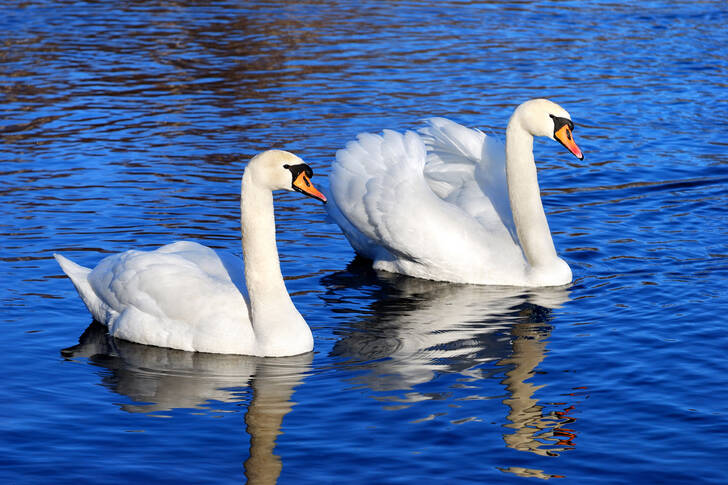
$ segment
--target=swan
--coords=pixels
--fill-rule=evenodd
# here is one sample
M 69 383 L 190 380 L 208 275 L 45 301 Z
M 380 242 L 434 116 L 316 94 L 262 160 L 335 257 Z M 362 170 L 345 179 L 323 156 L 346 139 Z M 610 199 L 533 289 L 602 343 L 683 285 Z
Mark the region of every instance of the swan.
M 432 118 L 419 133 L 409 131 L 403 134 L 386 129 L 382 135 L 363 133 L 337 153 L 329 176 L 330 202 L 326 209 L 358 254 L 372 261 L 375 269 L 427 279 L 460 283 L 536 287 L 566 285 L 572 281 L 572 273 L 568 264 L 557 256 L 542 204 L 533 152 L 533 136 L 543 136 L 559 142 L 581 161 L 583 155 L 573 138 L 574 125 L 568 112 L 550 99 L 532 99 L 515 108 L 507 126 L 505 147 L 492 137 L 443 118 Z
M 297 191 L 326 203 L 326 197 L 311 184 L 312 169 L 295 155 L 282 150 L 268 150 L 252 158 L 243 173 L 241 187 L 241 223 L 244 269 L 238 257 L 189 241 L 174 242 L 152 251 L 132 250 L 106 257 L 93 269 L 85 268 L 58 254 L 53 254 L 63 271 L 68 275 L 93 318 L 107 327 L 110 335 L 130 342 L 189 351 L 260 356 L 287 356 L 305 353 L 313 350 L 313 337 L 310 329 L 292 302 L 282 277 L 276 244 L 272 191 L 277 190 Z

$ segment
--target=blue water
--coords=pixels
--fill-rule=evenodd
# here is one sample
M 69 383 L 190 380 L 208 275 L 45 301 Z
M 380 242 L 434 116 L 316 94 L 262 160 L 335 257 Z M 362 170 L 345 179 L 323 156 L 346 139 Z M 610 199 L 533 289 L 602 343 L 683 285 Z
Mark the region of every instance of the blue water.
M 0 6 L 0 249 L 0 365 L 4 386 L 0 410 L 0 481 L 4 483 L 425 483 L 532 483 L 551 478 L 558 483 L 725 483 L 728 466 L 728 211 L 728 6 L 724 1 L 358 2 L 125 2 L 7 1 Z M 107 253 L 189 239 L 240 254 L 238 192 L 244 162 L 261 149 L 276 147 L 292 150 L 311 164 L 323 186 L 336 150 L 361 131 L 417 128 L 425 116 L 440 115 L 500 136 L 514 106 L 531 97 L 551 97 L 571 112 L 585 160 L 579 163 L 554 142 L 536 142 L 544 202 L 557 249 L 573 268 L 575 283 L 567 289 L 535 290 L 449 285 L 375 273 L 358 259 L 320 205 L 295 193 L 276 196 L 279 249 L 288 287 L 314 332 L 315 353 L 281 360 L 195 354 L 112 341 L 96 326 L 51 255 L 58 251 L 90 267 Z

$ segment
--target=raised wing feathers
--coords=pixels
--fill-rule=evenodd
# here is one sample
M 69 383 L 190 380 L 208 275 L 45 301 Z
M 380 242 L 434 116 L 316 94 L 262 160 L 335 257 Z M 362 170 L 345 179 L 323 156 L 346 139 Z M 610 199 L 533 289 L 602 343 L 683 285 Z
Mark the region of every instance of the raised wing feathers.
M 331 177 L 331 188 L 335 204 L 329 211 L 339 223 L 357 252 L 374 260 L 378 268 L 424 277 L 435 276 L 428 272 L 436 268 L 441 278 L 443 271 L 452 272 L 449 278 L 456 282 L 460 268 L 471 267 L 478 258 L 488 257 L 488 234 L 472 213 L 478 213 L 474 208 L 466 209 L 477 201 L 482 204 L 484 197 L 473 177 L 479 162 L 476 157 L 477 141 L 467 140 L 466 148 L 469 157 L 457 156 L 457 146 L 440 143 L 437 150 L 428 153 L 425 143 L 434 143 L 412 131 L 404 134 L 385 130 L 382 135 L 363 134 L 338 153 Z

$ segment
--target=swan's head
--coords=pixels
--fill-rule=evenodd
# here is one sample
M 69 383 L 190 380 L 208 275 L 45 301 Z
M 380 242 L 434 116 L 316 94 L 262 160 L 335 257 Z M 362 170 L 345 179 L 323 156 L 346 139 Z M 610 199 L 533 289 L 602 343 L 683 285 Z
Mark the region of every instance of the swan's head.
M 325 203 L 327 199 L 319 190 L 314 187 L 310 180 L 313 175 L 312 168 L 297 156 L 289 152 L 281 150 L 269 150 L 256 155 L 247 165 L 246 174 L 258 184 L 264 185 L 272 191 L 279 190 L 297 191 Z
M 568 112 L 556 103 L 546 99 L 533 99 L 522 104 L 516 108 L 511 120 L 518 120 L 523 128 L 534 136 L 544 136 L 559 142 L 581 161 L 585 157 L 575 142 L 573 136 L 574 125 Z

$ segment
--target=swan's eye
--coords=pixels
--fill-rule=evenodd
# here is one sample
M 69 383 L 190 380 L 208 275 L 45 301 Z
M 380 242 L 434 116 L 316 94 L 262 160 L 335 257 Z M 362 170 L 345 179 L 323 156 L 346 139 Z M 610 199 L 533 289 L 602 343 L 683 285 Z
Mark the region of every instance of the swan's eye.
M 290 165 L 286 164 L 284 164 L 283 167 L 285 169 L 289 169 L 290 167 Z

